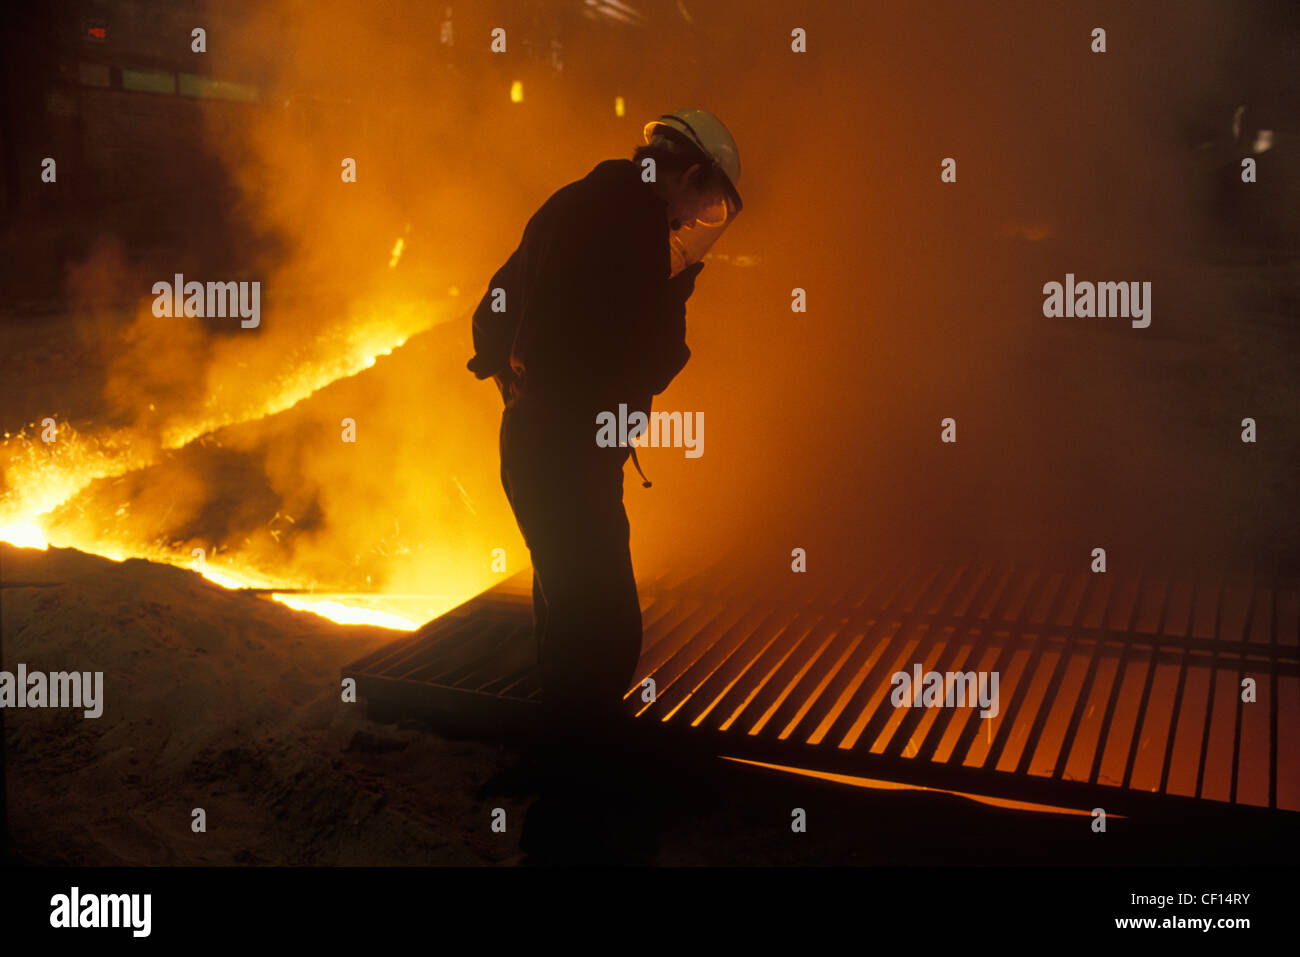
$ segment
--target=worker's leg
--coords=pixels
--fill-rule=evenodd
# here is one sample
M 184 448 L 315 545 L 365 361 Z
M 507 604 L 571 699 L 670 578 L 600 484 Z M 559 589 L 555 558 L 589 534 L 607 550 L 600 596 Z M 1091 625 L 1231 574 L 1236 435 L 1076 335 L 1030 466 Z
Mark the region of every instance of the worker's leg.
M 534 635 L 539 663 L 541 656 L 540 649 L 545 631 L 547 618 L 545 596 L 542 590 L 540 578 L 534 567 L 532 579 L 532 596 L 534 620 Z
M 640 653 L 642 635 L 640 611 L 628 542 L 628 525 L 621 501 L 621 487 L 590 488 L 561 511 L 563 522 L 555 521 L 560 515 L 541 516 L 533 525 L 530 550 L 545 599 L 546 617 L 541 638 L 540 674 L 544 701 L 557 733 L 574 733 L 588 739 L 615 728 L 624 712 L 623 696 L 632 681 Z
M 530 818 L 528 853 L 533 854 L 538 843 L 581 860 L 646 860 L 657 850 L 658 819 L 649 803 L 649 782 L 631 754 L 626 737 L 630 722 L 623 697 L 633 680 L 640 654 L 641 618 L 628 547 L 626 518 L 619 504 L 620 521 L 600 507 L 591 510 L 595 528 L 582 529 L 553 553 L 546 539 L 532 550 L 546 596 L 548 615 L 543 639 L 541 671 L 546 743 L 546 779 L 541 800 L 549 803 L 550 822 Z
M 540 430 L 524 428 L 525 415 L 511 423 L 509 414 L 502 432 L 503 482 L 533 559 L 535 574 L 535 605 L 538 614 L 547 783 L 542 797 L 529 815 L 529 854 L 559 842 L 581 857 L 585 838 L 587 851 L 609 845 L 610 818 L 628 817 L 625 789 L 626 769 L 621 767 L 618 734 L 627 721 L 623 697 L 633 679 L 640 654 L 641 618 L 629 548 L 629 529 L 622 501 L 622 471 L 608 456 L 603 460 L 580 448 L 539 445 Z
M 620 457 L 595 448 L 594 436 L 557 436 L 536 410 L 517 402 L 507 408 L 502 427 L 502 480 L 534 562 L 534 608 L 540 641 L 540 675 L 548 711 L 560 722 L 622 713 L 621 700 L 633 677 L 640 653 L 641 618 L 629 548 L 629 527 L 622 501 L 622 470 Z
M 508 406 L 503 419 L 500 438 L 501 482 L 522 533 L 525 525 L 524 515 L 531 515 L 539 506 L 536 502 L 536 494 L 530 494 L 530 481 L 535 468 L 532 464 L 538 453 L 530 448 L 535 431 L 522 412 Z M 541 659 L 542 639 L 546 629 L 547 609 L 540 578 L 534 562 L 532 578 L 532 602 L 535 645 L 538 663 Z

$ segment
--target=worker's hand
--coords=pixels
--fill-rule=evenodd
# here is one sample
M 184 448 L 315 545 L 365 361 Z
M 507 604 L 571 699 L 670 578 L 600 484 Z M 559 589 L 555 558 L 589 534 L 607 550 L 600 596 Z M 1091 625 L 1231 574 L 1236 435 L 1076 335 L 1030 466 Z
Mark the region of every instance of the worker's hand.
M 678 304 L 684 304 L 693 292 L 696 277 L 704 267 L 702 260 L 688 266 L 675 276 L 668 280 L 671 301 Z

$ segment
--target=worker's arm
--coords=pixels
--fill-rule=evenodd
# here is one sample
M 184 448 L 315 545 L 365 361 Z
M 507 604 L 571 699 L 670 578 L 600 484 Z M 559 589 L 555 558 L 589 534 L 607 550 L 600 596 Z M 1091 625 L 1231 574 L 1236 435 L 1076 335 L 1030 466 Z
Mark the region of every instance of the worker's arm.
M 508 403 L 511 397 L 511 385 L 516 380 L 510 365 L 510 354 L 517 328 L 520 302 L 518 276 L 519 249 L 517 249 L 493 276 L 473 316 L 472 331 L 475 354 L 466 365 L 479 380 L 492 376 L 504 400 Z M 503 290 L 505 295 L 505 311 L 493 313 L 492 306 L 497 288 Z
M 499 374 L 503 368 L 508 372 L 510 353 L 518 323 L 518 287 L 516 276 L 519 253 L 517 249 L 493 276 L 473 315 L 472 331 L 475 354 L 469 361 L 468 368 L 480 379 Z M 503 289 L 505 296 L 505 311 L 493 312 L 494 290 Z
M 689 360 L 691 353 L 685 341 L 686 303 L 693 291 L 695 279 L 704 264 L 696 262 L 665 283 L 664 302 L 653 322 L 651 342 L 646 364 L 652 396 L 661 393 Z
M 610 290 L 615 298 L 605 307 L 609 320 L 620 325 L 615 361 L 617 380 L 630 401 L 644 400 L 663 391 L 689 360 L 690 351 L 685 342 L 685 305 L 699 265 L 668 280 L 668 249 L 657 223 L 651 220 L 629 224 L 623 229 L 614 229 L 606 235 L 606 243 L 600 253 L 604 273 L 619 280 Z

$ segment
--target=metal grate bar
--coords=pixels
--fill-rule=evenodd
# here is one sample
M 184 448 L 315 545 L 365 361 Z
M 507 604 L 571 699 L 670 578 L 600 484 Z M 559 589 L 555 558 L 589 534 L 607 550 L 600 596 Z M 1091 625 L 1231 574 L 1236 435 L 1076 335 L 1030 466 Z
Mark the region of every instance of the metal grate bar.
M 1010 705 L 1003 714 L 984 763 L 985 767 L 996 769 L 1006 746 L 1016 726 L 1019 712 L 1028 695 L 1042 651 L 1054 631 L 1055 619 L 1050 617 L 1044 621 L 1016 684 L 1016 692 L 1012 697 Z M 1079 626 L 1086 615 L 1096 578 L 1090 575 L 1085 581 L 1084 589 L 1072 620 L 1073 626 Z M 1106 625 L 1103 617 L 1102 626 Z
M 927 582 L 919 564 L 905 572 L 891 591 L 844 663 L 840 666 L 812 705 L 794 727 L 781 735 L 800 742 L 810 741 L 823 722 L 834 710 L 840 697 L 847 691 L 859 670 L 868 659 L 873 646 L 874 638 L 890 619 L 890 610 L 905 592 L 909 584 L 917 580 Z M 886 653 L 892 637 L 885 642 Z M 937 578 L 942 570 L 933 573 Z
M 494 693 L 496 687 L 506 686 L 521 678 L 536 666 L 536 653 L 534 631 L 531 625 L 518 624 L 504 629 L 497 648 L 475 664 L 471 671 L 455 682 L 456 686 L 468 688 L 487 693 Z
M 644 648 L 638 665 L 638 673 L 642 675 L 653 675 L 658 672 L 687 645 L 699 638 L 701 632 L 707 632 L 711 626 L 720 621 L 725 622 L 736 610 L 726 605 L 701 602 L 697 606 L 667 628 L 656 628 L 658 638 L 649 648 Z
M 1179 720 L 1185 692 L 1186 682 L 1191 656 L 1191 645 L 1185 642 L 1180 656 L 1178 680 L 1171 712 L 1169 727 L 1158 790 L 1163 793 L 1167 791 L 1171 771 Z M 1190 596 L 1190 606 L 1184 635 L 1184 639 L 1190 639 L 1194 628 L 1196 603 L 1201 584 L 1199 572 L 1194 578 Z M 1223 586 L 1221 583 L 1215 607 L 1221 607 Z M 1219 634 L 1220 622 L 1216 617 L 1214 628 L 1215 635 Z M 1172 580 L 1168 585 L 1169 590 L 1174 589 Z
M 643 589 L 645 641 L 638 674 L 656 680 L 656 699 L 643 703 L 635 685 L 625 697 L 629 712 L 661 742 L 816 770 L 1048 803 L 1156 810 L 1207 802 L 1268 813 L 1300 811 L 1300 793 L 1291 772 L 1294 716 L 1300 645 L 1295 639 L 1295 597 L 1275 575 L 1270 587 L 1208 581 L 1203 567 L 1185 579 L 1091 575 L 959 560 L 936 567 L 885 568 L 858 579 L 769 575 L 749 579 L 735 565 L 677 583 L 663 579 Z M 529 607 L 513 579 L 343 669 L 382 717 L 415 710 L 437 721 L 510 727 L 529 720 L 540 698 Z M 977 707 L 899 709 L 892 706 L 893 673 L 916 662 L 927 672 L 997 670 L 1003 677 L 999 718 L 979 721 Z M 1268 710 L 1246 710 L 1228 679 L 1268 670 Z
M 1205 771 L 1208 761 L 1208 752 L 1216 692 L 1218 671 L 1218 655 L 1211 657 L 1208 693 L 1199 754 L 1195 794 L 1197 798 L 1202 797 Z M 1217 644 L 1221 634 L 1224 588 L 1220 588 L 1216 600 L 1214 638 Z M 1252 602 L 1254 596 L 1252 588 Z
M 654 678 L 656 685 L 656 699 L 642 708 L 640 714 L 661 714 L 670 705 L 677 706 L 693 695 L 735 649 L 736 643 L 754 632 L 752 626 L 773 623 L 778 627 L 796 613 L 794 607 L 763 601 L 740 611 L 731 603 L 718 605 L 718 612 L 706 627 L 666 655 L 662 645 L 655 645 L 660 651 L 654 655 L 642 654 L 641 675 Z M 625 700 L 638 689 L 633 688 L 625 696 Z
M 703 721 L 713 712 L 729 689 L 738 681 L 747 666 L 771 640 L 800 615 L 798 608 L 782 605 L 776 608 L 773 614 L 766 617 L 758 628 L 748 634 L 739 635 L 739 641 L 731 646 L 717 661 L 711 672 L 692 694 L 690 714 L 682 713 L 682 719 L 689 718 L 692 725 L 697 725 Z
M 1070 578 L 1061 574 L 1061 582 L 1043 621 L 1039 629 L 1034 632 L 1024 632 L 1025 636 L 1032 633 L 1041 635 L 1052 626 L 1070 592 Z M 970 750 L 981 723 L 976 720 L 969 720 L 954 748 L 950 763 L 964 765 L 971 755 Z M 1009 641 L 1004 644 L 993 669 L 1000 673 L 1006 673 L 1015 653 L 1017 642 Z M 979 766 L 994 768 L 997 762 L 990 760 L 991 754 L 986 756 Z
M 640 712 L 641 717 L 666 719 L 695 695 L 699 689 L 745 638 L 757 630 L 778 629 L 789 611 L 778 606 L 762 607 L 756 606 L 750 609 L 713 639 L 689 643 L 678 655 L 682 660 L 668 673 L 662 669 L 647 676 L 656 679 L 656 699 Z M 638 690 L 635 686 L 624 697 L 628 698 Z
M 672 602 L 653 623 L 647 624 L 643 617 L 643 639 L 642 660 L 653 660 L 657 657 L 662 659 L 672 652 L 663 652 L 662 643 L 670 639 L 682 622 L 706 606 L 706 603 L 694 598 L 682 598 Z
M 454 660 L 456 656 L 464 656 L 467 649 L 471 648 L 500 620 L 483 616 L 456 621 L 454 628 L 438 636 L 438 640 L 415 648 L 384 668 L 384 672 L 392 677 L 420 680 L 435 672 L 444 661 Z
M 1127 788 L 1131 786 L 1148 708 L 1150 704 L 1160 657 L 1161 638 L 1165 633 L 1170 590 L 1166 592 L 1162 606 L 1160 618 L 1151 645 L 1146 673 L 1135 719 L 1120 786 Z M 1132 631 L 1136 617 L 1136 613 L 1129 623 L 1128 632 Z M 1195 588 L 1192 592 L 1193 603 L 1195 598 Z M 1140 605 L 1140 600 L 1135 606 Z
M 1244 703 L 1240 690 L 1241 682 L 1245 675 L 1248 647 L 1254 622 L 1254 614 L 1258 588 L 1253 575 L 1250 584 L 1251 596 L 1250 605 L 1241 635 L 1240 668 L 1238 672 L 1237 691 L 1235 695 L 1235 710 L 1233 732 L 1233 753 L 1230 784 L 1230 803 L 1237 803 L 1241 746 L 1242 742 L 1242 711 Z
M 814 626 L 818 617 L 816 613 L 804 608 L 788 623 L 743 662 L 736 662 L 740 667 L 734 680 L 699 723 L 702 728 L 725 730 L 748 704 L 756 690 L 785 652 Z
M 1074 660 L 1075 645 L 1079 638 L 1069 634 L 1065 639 L 1041 702 L 1029 730 L 1026 742 L 1015 770 L 1019 773 L 1027 773 L 1045 727 L 1057 703 L 1057 695 L 1070 663 Z M 1035 642 L 1035 649 L 1026 668 L 1026 683 L 1037 671 L 1042 652 L 1047 644 L 1046 640 Z M 1120 589 L 1114 584 L 1108 593 L 1100 620 L 1103 626 L 1107 623 Z M 1081 600 L 1076 620 L 1081 620 L 1087 606 L 1087 594 Z M 1140 581 L 1134 604 L 1135 610 L 1140 603 L 1141 587 Z M 1078 699 L 1071 709 L 1072 718 L 1079 713 Z M 1065 750 L 1064 741 L 1060 753 Z
M 658 695 L 662 695 L 680 676 L 700 654 L 707 652 L 722 636 L 730 633 L 766 609 L 756 605 L 750 606 L 713 603 L 701 607 L 714 613 L 700 618 L 701 624 L 683 641 L 664 642 L 658 635 L 652 647 L 644 650 L 638 665 L 637 683 L 648 678 L 654 678 Z M 679 625 L 673 630 L 681 630 Z
M 482 627 L 483 623 L 470 618 L 450 617 L 436 620 L 421 628 L 410 640 L 394 643 L 390 653 L 381 655 L 368 665 L 369 669 L 388 674 L 406 662 L 414 659 L 421 660 L 436 652 L 436 648 L 445 642 L 459 640 L 455 637 L 458 633 L 468 635 Z
M 1278 725 L 1279 703 L 1279 679 L 1278 670 L 1275 666 L 1270 673 L 1269 760 L 1268 806 L 1273 809 L 1277 809 L 1278 746 L 1279 730 Z M 1278 593 L 1280 589 L 1280 580 L 1275 576 L 1270 619 L 1270 652 L 1275 661 L 1278 655 Z
M 1070 720 L 1066 724 L 1065 735 L 1061 740 L 1061 749 L 1052 768 L 1052 778 L 1060 779 L 1065 773 L 1083 718 L 1102 657 L 1102 649 L 1105 645 L 1106 626 L 1110 621 L 1110 613 L 1119 589 L 1113 588 L 1106 600 L 1105 608 L 1101 613 L 1102 633 L 1093 644 L 1088 660 L 1088 667 L 1079 686 L 1079 691 L 1070 710 Z M 1071 660 L 1070 652 L 1080 637 L 1072 634 L 1066 636 L 1066 649 L 1057 663 L 1058 674 Z M 1038 733 L 1032 733 L 1021 759 L 1021 768 L 1028 768 L 1028 760 L 1039 739 Z M 1143 594 L 1143 584 L 1140 580 L 1129 620 L 1130 626 L 1137 620 Z M 1061 681 L 1053 674 L 1053 681 L 1044 697 L 1049 701 L 1053 701 Z M 1087 601 L 1087 596 L 1079 602 L 1081 608 Z
M 1018 636 L 1023 635 L 1034 606 L 1044 586 L 1051 577 L 1031 569 L 1028 573 L 1026 592 L 1015 620 L 1009 630 L 1007 644 L 1014 644 Z M 959 709 L 946 709 L 934 723 L 918 751 L 917 758 L 924 761 L 932 760 L 940 743 L 960 713 L 965 720 L 973 720 L 978 728 L 978 720 L 973 719 L 969 711 L 964 712 Z M 973 627 L 967 631 L 967 637 L 973 642 L 971 659 L 976 665 L 979 661 L 978 646 L 974 644 L 975 636 L 983 634 L 982 630 Z
M 898 601 L 907 592 L 901 591 L 894 596 L 892 601 L 902 606 L 899 610 L 887 605 L 862 640 L 849 664 L 842 670 L 844 694 L 855 680 L 860 683 L 821 739 L 832 747 L 842 741 L 864 707 L 878 680 L 878 676 L 887 666 L 895 652 L 895 641 L 899 649 L 906 645 L 906 635 L 911 623 L 908 613 L 911 609 L 927 607 L 928 598 L 937 585 L 947 583 L 949 567 L 945 565 L 926 580 L 923 576 L 921 589 L 914 599 Z M 879 654 L 869 672 L 861 674 L 875 646 L 874 636 L 893 622 L 898 622 L 898 627 L 879 643 Z M 842 695 L 838 693 L 834 698 L 826 696 L 826 719 L 830 716 Z M 812 730 L 813 737 L 817 736 L 817 730 Z M 811 725 L 811 729 L 818 729 L 818 725 Z M 806 723 L 811 713 L 804 718 Z
M 950 632 L 935 666 L 931 669 L 942 674 L 948 671 L 961 647 L 963 634 L 969 636 L 974 633 L 972 628 L 941 628 L 927 625 L 927 640 L 914 651 L 915 658 L 924 666 L 925 658 L 933 647 L 944 638 L 944 632 Z M 1000 590 L 995 588 L 991 596 L 989 589 L 991 584 L 1001 578 L 991 567 L 973 583 L 975 590 L 962 607 L 976 612 L 993 595 L 999 596 L 997 605 L 990 614 L 991 620 L 1001 616 L 1010 598 L 1015 592 L 1016 574 L 1014 570 L 1007 574 Z M 904 754 L 917 728 L 925 717 L 936 713 L 923 708 L 907 710 L 884 751 L 887 756 L 894 757 Z M 864 732 L 862 739 L 870 750 L 873 745 Z M 886 695 L 884 701 L 889 701 L 891 695 Z M 915 695 L 919 689 L 913 689 Z
M 1112 677 L 1107 706 L 1098 735 L 1088 779 L 1090 783 L 1098 783 L 1100 772 L 1108 744 L 1110 730 L 1125 677 L 1126 666 L 1132 647 L 1133 628 L 1140 612 L 1141 602 L 1135 603 L 1121 641 L 1121 646 L 1115 672 Z M 1157 638 L 1163 632 L 1171 591 L 1167 591 L 1163 597 L 1161 610 L 1155 631 Z M 1152 655 L 1150 668 L 1154 669 L 1156 656 Z M 1100 654 L 1102 644 L 1099 640 L 1096 653 Z M 1135 735 L 1140 729 L 1135 726 Z M 1159 650 L 1153 646 L 1153 651 Z
M 405 676 L 412 680 L 426 680 L 436 684 L 454 687 L 484 668 L 486 658 L 489 666 L 508 650 L 510 637 L 516 633 L 519 624 L 497 620 L 490 622 L 489 626 L 469 641 L 464 643 L 451 655 L 441 657 L 436 661 L 416 669 Z
M 826 613 L 813 616 L 812 620 L 800 626 L 792 644 L 786 641 L 784 636 L 771 644 L 756 663 L 751 673 L 762 676 L 747 698 L 728 720 L 732 725 L 744 720 L 750 723 L 751 731 L 759 726 L 770 707 L 787 692 L 797 673 L 834 628 L 835 622 L 853 606 L 858 591 L 851 586 L 839 591 Z M 787 633 L 795 637 L 796 629 L 789 629 Z
M 881 700 L 856 739 L 869 750 L 894 712 L 888 692 L 880 693 L 890 685 L 889 677 L 898 666 L 890 663 L 896 660 L 892 654 L 881 654 L 860 685 L 851 702 L 841 713 L 823 740 L 830 747 L 844 746 L 853 728 L 863 717 L 871 701 L 877 694 L 881 694 Z M 935 582 L 943 585 L 936 591 L 932 585 L 918 597 L 909 611 L 903 611 L 894 637 L 898 639 L 900 648 L 905 648 L 918 626 L 909 612 L 927 610 L 933 602 L 943 602 L 938 611 L 944 615 L 951 610 L 962 584 L 975 566 L 973 562 L 956 568 L 952 574 L 936 576 Z M 910 653 L 915 656 L 925 642 L 924 635 Z M 925 630 L 928 636 L 931 627 L 927 624 Z
M 838 671 L 837 665 L 852 649 L 875 620 L 874 616 L 903 582 L 897 576 L 882 572 L 877 578 L 860 603 L 833 625 L 831 638 L 809 664 L 802 677 L 796 680 L 790 692 L 765 724 L 761 733 L 766 738 L 782 739 L 789 736 L 791 724 L 801 712 L 810 710 Z

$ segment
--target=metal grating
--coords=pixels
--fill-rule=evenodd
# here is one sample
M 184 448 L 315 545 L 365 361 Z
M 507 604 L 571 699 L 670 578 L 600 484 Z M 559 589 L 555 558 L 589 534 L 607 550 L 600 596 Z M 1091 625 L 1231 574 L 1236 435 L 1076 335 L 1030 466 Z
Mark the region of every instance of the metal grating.
M 639 684 L 626 695 L 627 708 L 668 746 L 703 747 L 727 755 L 811 769 L 1037 802 L 1113 810 L 1190 802 L 1300 811 L 1300 597 L 1295 586 L 1153 576 L 1069 574 L 972 562 L 882 571 L 839 586 L 804 579 L 756 583 L 737 571 L 642 584 L 644 639 L 639 674 L 654 681 L 655 699 L 647 704 Z M 531 714 L 538 702 L 528 578 L 520 575 L 344 669 L 381 714 L 407 710 L 507 724 Z M 975 707 L 908 708 L 891 704 L 891 677 L 920 663 L 924 672 L 997 672 L 1000 713 L 981 719 Z M 1257 701 L 1245 704 L 1240 689 L 1245 676 L 1255 679 Z

